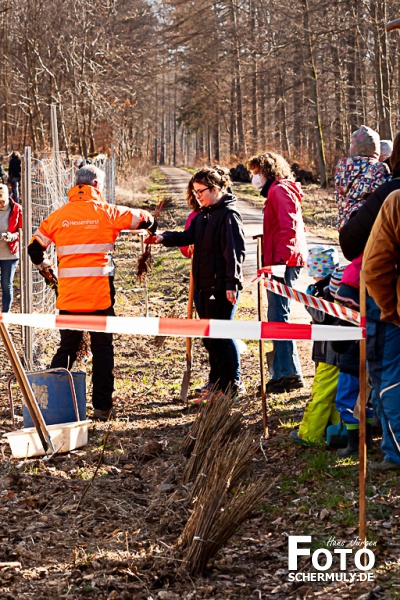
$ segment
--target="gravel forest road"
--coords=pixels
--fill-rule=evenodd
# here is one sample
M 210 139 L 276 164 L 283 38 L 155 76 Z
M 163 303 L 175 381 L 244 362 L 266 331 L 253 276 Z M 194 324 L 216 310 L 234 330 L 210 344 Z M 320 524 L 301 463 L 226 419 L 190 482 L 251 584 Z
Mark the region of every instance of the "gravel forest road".
M 253 206 L 247 201 L 240 198 L 240 184 L 234 184 L 234 191 L 238 197 L 237 206 L 243 218 L 246 246 L 246 257 L 244 265 L 244 270 L 245 284 L 255 276 L 257 268 L 256 263 L 256 242 L 252 237 L 262 232 L 262 221 L 263 217 L 260 209 Z M 160 169 L 164 175 L 171 193 L 177 196 L 182 203 L 185 203 L 185 190 L 191 174 L 181 168 L 162 166 Z M 291 320 L 297 322 L 310 322 L 310 317 L 302 304 L 293 301 L 291 312 Z M 296 286 L 300 291 L 305 291 L 308 285 L 313 281 L 308 275 L 306 269 L 303 269 Z M 307 234 L 307 240 L 308 246 L 325 243 L 330 245 L 334 245 L 331 240 L 327 240 L 314 234 Z M 251 285 L 250 290 L 255 294 L 256 287 Z M 341 263 L 346 263 L 341 253 Z

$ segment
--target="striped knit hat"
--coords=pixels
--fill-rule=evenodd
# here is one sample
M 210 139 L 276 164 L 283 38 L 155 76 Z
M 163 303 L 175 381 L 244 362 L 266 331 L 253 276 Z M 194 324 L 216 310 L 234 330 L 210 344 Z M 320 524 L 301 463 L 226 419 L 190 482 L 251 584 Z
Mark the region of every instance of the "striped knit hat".
M 339 264 L 339 258 L 338 251 L 333 247 L 321 245 L 317 246 L 309 247 L 307 262 L 308 273 L 310 277 L 327 277 Z
M 380 143 L 380 154 L 379 161 L 386 161 L 391 156 L 393 149 L 393 142 L 390 140 L 381 140 Z
M 335 299 L 339 288 L 341 284 L 343 273 L 346 267 L 346 265 L 342 266 L 338 266 L 333 272 L 329 283 L 329 290 L 331 294 Z

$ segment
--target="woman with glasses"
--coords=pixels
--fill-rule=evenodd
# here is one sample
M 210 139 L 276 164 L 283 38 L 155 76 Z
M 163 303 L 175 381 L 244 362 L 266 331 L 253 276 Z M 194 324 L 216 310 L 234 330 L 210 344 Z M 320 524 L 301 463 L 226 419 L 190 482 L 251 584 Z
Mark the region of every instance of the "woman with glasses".
M 245 245 L 242 219 L 236 208 L 236 198 L 229 187 L 231 183 L 228 171 L 218 166 L 202 168 L 193 175 L 188 185 L 188 191 L 196 200 L 200 209 L 199 214 L 193 218 L 188 229 L 182 232 L 167 231 L 147 239 L 145 243 L 162 244 L 167 247 L 193 245 L 193 274 L 195 289 L 198 295 L 198 311 L 200 318 L 229 320 L 233 319 L 238 302 L 243 279 L 242 267 L 245 256 Z M 235 397 L 245 392 L 240 373 L 240 357 L 237 344 L 234 339 L 220 339 L 204 338 L 203 341 L 209 355 L 210 369 L 210 383 L 213 389 L 224 392 L 231 390 Z M 194 402 L 201 403 L 207 400 L 204 396 Z

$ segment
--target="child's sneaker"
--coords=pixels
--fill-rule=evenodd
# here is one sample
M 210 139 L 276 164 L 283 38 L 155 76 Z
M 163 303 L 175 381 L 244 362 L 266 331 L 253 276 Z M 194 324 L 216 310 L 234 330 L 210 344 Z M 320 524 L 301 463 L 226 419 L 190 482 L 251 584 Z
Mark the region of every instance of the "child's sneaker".
M 307 446 L 309 445 L 308 442 L 302 439 L 298 436 L 298 430 L 293 430 L 289 435 L 289 439 L 294 442 L 299 444 Z
M 211 390 L 215 384 L 210 381 L 209 381 L 203 386 L 198 386 L 195 388 L 195 392 L 200 394 L 205 393 L 211 391 Z
M 194 399 L 188 400 L 188 404 L 192 406 L 199 406 L 207 404 L 208 400 L 208 395 L 204 395 Z

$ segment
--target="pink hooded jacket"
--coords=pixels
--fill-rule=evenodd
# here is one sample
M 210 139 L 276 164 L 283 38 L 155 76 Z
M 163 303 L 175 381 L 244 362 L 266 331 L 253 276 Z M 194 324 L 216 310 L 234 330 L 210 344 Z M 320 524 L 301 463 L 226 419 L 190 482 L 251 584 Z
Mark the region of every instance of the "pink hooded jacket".
M 301 209 L 301 203 L 303 196 L 300 184 L 294 182 L 287 179 L 276 179 L 270 187 L 264 206 L 263 235 L 263 260 L 264 266 L 283 264 L 290 266 L 305 266 L 307 259 L 307 248 L 305 230 Z

